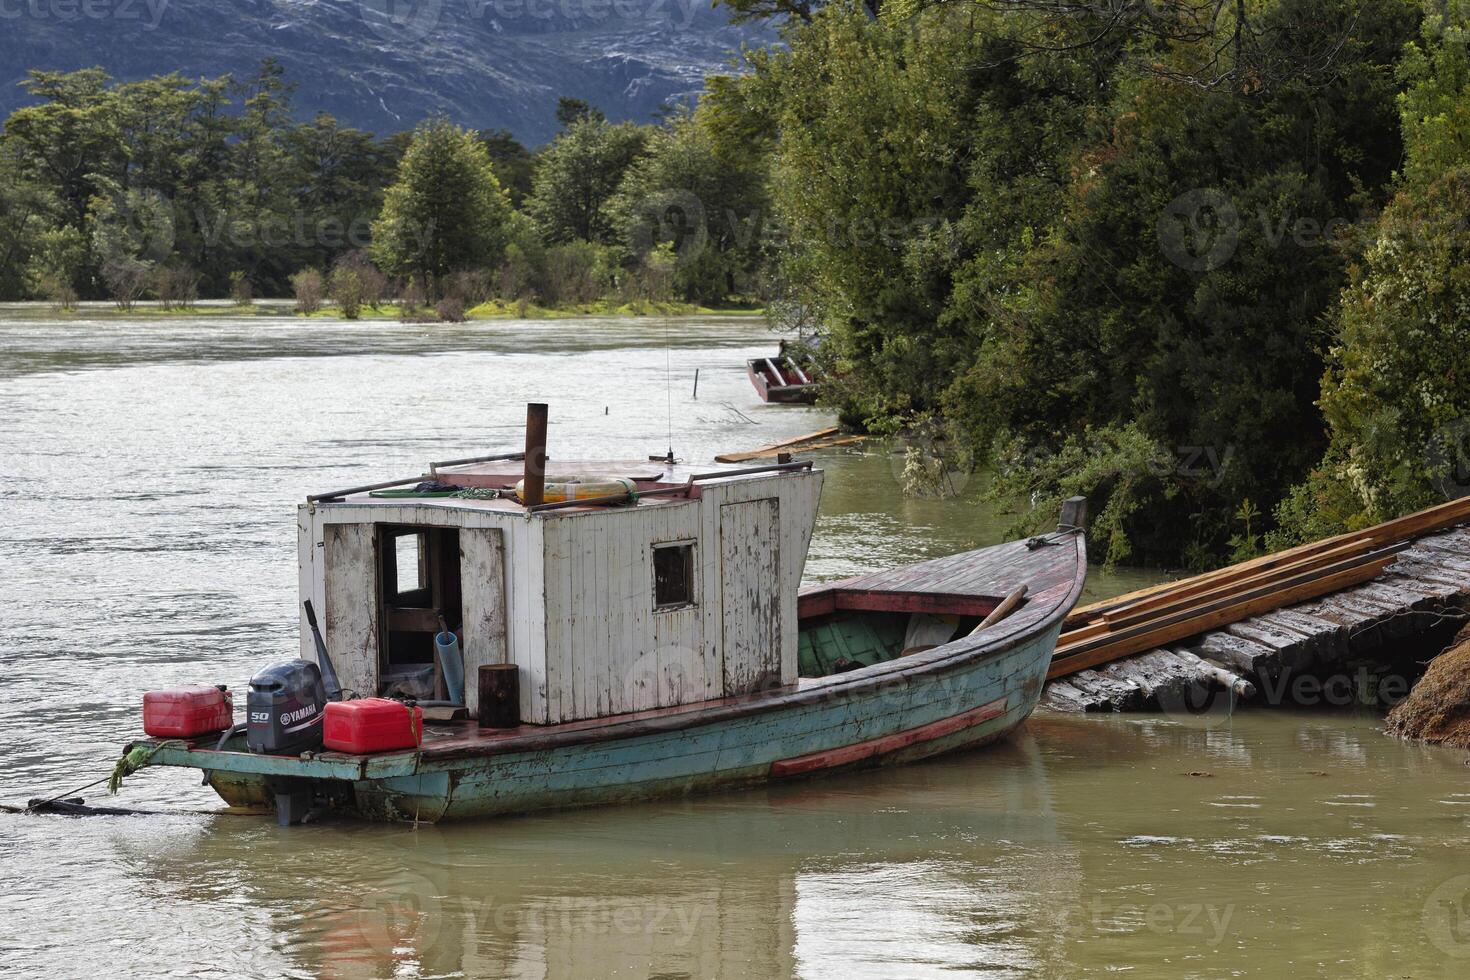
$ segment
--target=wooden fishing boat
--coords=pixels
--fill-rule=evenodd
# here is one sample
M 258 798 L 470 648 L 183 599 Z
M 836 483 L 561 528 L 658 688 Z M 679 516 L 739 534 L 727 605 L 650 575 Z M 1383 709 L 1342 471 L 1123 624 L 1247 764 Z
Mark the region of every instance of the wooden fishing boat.
M 752 384 L 763 401 L 770 403 L 807 404 L 814 402 L 817 394 L 817 385 L 795 359 L 782 353 L 773 357 L 755 358 L 747 361 L 747 372 Z
M 422 478 L 312 496 L 298 511 L 301 598 L 324 613 L 325 636 L 302 622 L 300 659 L 317 663 L 323 651 L 347 696 L 382 695 L 431 662 L 427 644 L 437 628 L 451 630 L 464 658 L 463 704 L 433 709 L 418 746 L 359 754 L 321 749 L 289 754 L 248 751 L 250 732 L 133 743 L 150 751 L 144 764 L 204 769 L 208 782 L 231 805 L 274 807 L 284 824 L 324 810 L 389 821 L 439 821 L 693 793 L 913 760 L 994 741 L 1018 726 L 1036 707 L 1062 622 L 1079 597 L 1086 569 L 1081 500 L 1069 502 L 1056 533 L 831 583 L 800 588 L 823 477 L 810 461 L 694 470 L 662 460 L 555 466 L 550 484 L 543 483 L 544 416 L 528 437 L 528 453 L 434 465 L 426 476 L 440 483 L 399 489 Z M 577 500 L 576 476 L 631 480 L 632 492 Z

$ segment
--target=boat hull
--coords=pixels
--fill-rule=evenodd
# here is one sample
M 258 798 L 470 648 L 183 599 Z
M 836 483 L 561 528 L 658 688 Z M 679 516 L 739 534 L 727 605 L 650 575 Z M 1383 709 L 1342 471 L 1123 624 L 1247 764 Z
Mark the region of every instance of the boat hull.
M 757 713 L 709 724 L 650 731 L 636 737 L 485 757 L 419 760 L 411 773 L 353 780 L 336 779 L 307 760 L 281 759 L 277 774 L 214 770 L 210 782 L 228 804 L 249 807 L 272 806 L 275 788 L 283 778 L 309 778 L 338 784 L 337 808 L 371 820 L 431 822 L 474 819 L 546 809 L 608 804 L 716 791 L 861 768 L 904 763 L 993 742 L 1019 726 L 1037 705 L 1060 624 L 1012 648 L 955 670 L 924 678 L 896 677 L 893 682 L 862 693 L 819 699 L 816 703 Z M 187 751 L 164 749 L 156 763 L 192 765 Z
M 752 360 L 747 363 L 747 375 L 753 386 L 763 401 L 778 404 L 811 404 L 815 402 L 817 393 L 815 383 L 799 384 L 776 383 L 758 361 Z

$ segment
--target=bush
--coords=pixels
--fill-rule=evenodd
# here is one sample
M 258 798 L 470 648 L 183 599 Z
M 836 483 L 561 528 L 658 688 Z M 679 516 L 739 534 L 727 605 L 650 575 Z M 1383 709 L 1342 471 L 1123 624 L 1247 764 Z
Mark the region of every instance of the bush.
M 350 320 L 359 320 L 365 297 L 362 280 L 358 269 L 352 265 L 339 262 L 332 271 L 329 285 L 331 297 L 337 305 L 343 317 Z
M 487 302 L 496 295 L 496 275 L 487 269 L 459 271 L 450 280 L 446 295 L 462 300 L 465 306 L 470 309 Z
M 230 274 L 229 280 L 230 284 L 230 297 L 237 307 L 248 307 L 252 305 L 253 297 L 253 289 L 251 281 L 245 272 L 238 271 Z
M 439 301 L 435 308 L 436 315 L 439 321 L 457 323 L 466 322 L 467 318 L 464 301 L 455 296 L 450 296 Z
M 404 282 L 399 290 L 399 301 L 401 311 L 405 318 L 409 317 L 426 304 L 427 298 L 423 289 L 415 279 L 411 278 Z
M 325 295 L 325 286 L 321 273 L 314 269 L 306 269 L 298 272 L 289 278 L 296 299 L 296 312 L 305 316 L 318 312 L 322 307 Z
M 120 310 L 131 311 L 147 292 L 152 278 L 152 270 L 147 263 L 131 259 L 119 258 L 107 261 L 101 269 L 101 275 L 109 293 Z
M 612 279 L 605 249 L 587 242 L 573 242 L 548 249 L 546 255 L 546 280 L 544 296 L 549 305 L 584 304 L 593 302 L 610 289 Z
M 188 309 L 193 307 L 198 299 L 199 275 L 187 266 L 169 266 L 156 269 L 154 275 L 154 289 L 164 309 Z

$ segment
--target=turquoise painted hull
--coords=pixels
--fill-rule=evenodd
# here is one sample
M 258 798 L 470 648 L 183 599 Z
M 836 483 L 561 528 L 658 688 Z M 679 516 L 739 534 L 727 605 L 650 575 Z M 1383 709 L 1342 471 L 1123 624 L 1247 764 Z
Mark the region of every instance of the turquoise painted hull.
M 1079 535 L 1074 543 L 1035 552 L 1021 543 L 979 553 L 998 561 L 998 577 L 1006 578 L 1048 560 L 1044 574 L 1020 577 L 1037 585 L 1023 609 L 984 633 L 864 669 L 743 697 L 592 722 L 482 734 L 470 724 L 458 736 L 427 742 L 419 751 L 363 756 L 326 753 L 300 758 L 251 754 L 232 743 L 222 752 L 209 745 L 162 744 L 148 764 L 205 769 L 215 790 L 231 805 L 271 807 L 282 788 L 310 786 L 319 807 L 373 820 L 435 822 L 675 796 L 755 785 L 774 780 L 905 762 L 996 741 L 1021 724 L 1038 704 L 1063 620 L 1079 596 L 1085 572 L 1085 547 Z M 976 568 L 954 555 L 954 568 Z
M 997 705 L 995 713 L 961 729 L 818 770 L 825 772 L 910 761 L 996 741 L 1021 724 L 1037 705 L 1060 624 L 1014 648 L 961 669 L 922 679 L 900 677 L 874 690 L 692 727 L 650 732 L 630 738 L 493 756 L 439 759 L 401 753 L 350 764 L 323 759 L 311 760 L 163 748 L 149 764 L 212 768 L 212 783 L 228 803 L 245 806 L 271 805 L 268 780 L 282 777 L 307 778 L 351 785 L 351 811 L 363 818 L 396 821 L 463 820 L 552 808 L 615 803 L 754 785 L 772 779 L 772 766 L 782 761 L 875 741 L 930 726 L 988 705 Z

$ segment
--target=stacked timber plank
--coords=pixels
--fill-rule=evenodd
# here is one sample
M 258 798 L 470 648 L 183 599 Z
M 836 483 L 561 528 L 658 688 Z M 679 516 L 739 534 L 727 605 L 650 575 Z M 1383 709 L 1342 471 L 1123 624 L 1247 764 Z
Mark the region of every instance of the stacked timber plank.
M 833 426 L 748 451 L 731 453 L 715 456 L 716 461 L 722 463 L 739 463 L 774 458 L 783 454 L 814 451 L 856 444 L 865 441 L 867 437 L 862 435 L 843 435 L 839 426 Z
M 1282 552 L 1200 576 L 1147 589 L 1076 610 L 1065 622 L 1042 705 L 1062 711 L 1158 710 L 1176 699 L 1197 699 L 1203 691 L 1227 689 L 1247 700 L 1285 676 L 1346 664 L 1389 639 L 1405 637 L 1470 611 L 1470 529 L 1447 530 L 1470 521 L 1470 500 L 1459 500 L 1378 526 Z

